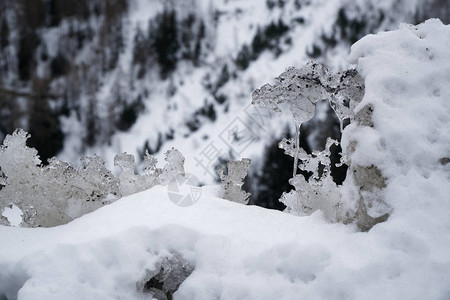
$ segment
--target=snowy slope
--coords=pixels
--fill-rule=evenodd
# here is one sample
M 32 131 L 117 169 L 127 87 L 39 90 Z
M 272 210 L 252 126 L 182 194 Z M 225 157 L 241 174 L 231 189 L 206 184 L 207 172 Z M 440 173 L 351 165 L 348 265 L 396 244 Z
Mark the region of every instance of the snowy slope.
M 207 40 L 210 46 L 206 51 L 199 66 L 193 66 L 190 62 L 182 61 L 168 79 L 163 80 L 158 77 L 156 68 L 142 79 L 135 78 L 132 63 L 134 29 L 140 26 L 145 30 L 148 21 L 164 8 L 160 1 L 135 1 L 130 7 L 125 25 L 127 34 L 124 53 L 120 55 L 119 67 L 106 77 L 99 93 L 100 112 L 111 100 L 115 86 L 119 85 L 129 100 L 139 95 L 143 97 L 145 108 L 129 131 L 113 133 L 109 143 L 99 142 L 91 148 L 82 144 L 85 131 L 80 123 L 72 118 L 64 120 L 63 126 L 66 136 L 64 149 L 57 157 L 76 164 L 81 154 L 100 154 L 111 167 L 114 155 L 123 151 L 141 157 L 146 141 L 162 158 L 162 153 L 174 146 L 185 152 L 197 157 L 207 145 L 218 138 L 218 133 L 224 131 L 233 120 L 250 102 L 250 94 L 254 89 L 271 80 L 289 66 L 301 66 L 312 58 L 309 54 L 315 45 L 321 52 L 317 58 L 336 71 L 350 66 L 346 59 L 351 43 L 340 31 L 357 25 L 339 25 L 338 14 L 340 10 L 346 11 L 349 20 L 361 20 L 353 35 L 358 38 L 368 33 L 395 27 L 402 21 L 411 22 L 418 6 L 417 2 L 403 1 L 401 6 L 392 1 L 351 2 L 339 0 L 327 1 L 280 1 L 270 8 L 265 0 L 252 1 L 190 1 L 185 5 L 181 2 L 170 2 L 181 18 L 189 13 L 193 13 L 205 22 L 207 30 Z M 242 70 L 235 61 L 245 45 L 250 47 L 259 27 L 263 29 L 281 20 L 288 28 L 276 42 L 277 50 L 266 48 L 254 59 L 250 59 L 248 67 Z M 285 118 L 279 117 L 266 134 L 257 136 L 262 140 L 246 153 L 234 153 L 235 157 L 251 156 L 256 159 L 262 156 L 264 145 L 271 142 L 274 136 L 279 136 L 286 126 L 294 126 Z M 194 114 L 210 104 L 216 116 L 212 119 Z M 230 77 L 213 91 L 208 85 L 216 86 L 225 65 Z M 223 151 L 222 158 L 229 158 L 230 146 L 220 145 Z M 336 40 L 337 45 L 331 46 L 326 44 L 324 36 Z M 189 124 L 198 118 L 199 128 L 192 131 Z M 225 97 L 225 103 L 221 104 L 216 101 L 217 96 Z M 201 179 L 205 182 L 213 182 L 210 175 Z M 196 166 L 192 157 L 186 160 Z M 378 15 L 385 15 L 384 19 L 378 19 Z M 245 123 L 250 122 L 243 116 Z
M 168 199 L 166 188 L 159 187 L 126 198 L 66 225 L 49 229 L 25 229 L 1 227 L 2 242 L 8 246 L 0 248 L 0 290 L 13 299 L 18 289 L 18 299 L 143 299 L 147 296 L 136 293 L 136 283 L 142 279 L 146 269 L 151 269 L 163 257 L 178 253 L 195 265 L 195 270 L 175 294 L 175 299 L 296 299 L 300 298 L 329 299 L 396 299 L 403 297 L 410 299 L 444 299 L 448 294 L 448 239 L 448 233 L 437 227 L 442 220 L 423 223 L 423 232 L 416 232 L 401 224 L 407 217 L 393 217 L 389 222 L 379 225 L 368 233 L 358 233 L 353 226 L 327 223 L 319 213 L 304 218 L 251 206 L 244 206 L 213 197 L 204 190 L 203 196 L 196 205 L 186 208 L 177 207 Z M 444 236 L 431 235 L 437 228 Z

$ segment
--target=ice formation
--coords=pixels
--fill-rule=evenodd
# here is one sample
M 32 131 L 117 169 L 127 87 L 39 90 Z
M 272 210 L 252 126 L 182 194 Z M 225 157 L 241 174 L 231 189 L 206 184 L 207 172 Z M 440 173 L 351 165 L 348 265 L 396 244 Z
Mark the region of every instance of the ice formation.
M 242 160 L 238 161 L 231 161 L 227 162 L 228 173 L 225 176 L 223 166 L 219 167 L 218 171 L 219 177 L 222 182 L 223 195 L 222 196 L 223 198 L 231 201 L 240 203 L 247 204 L 249 200 L 251 194 L 244 191 L 241 188 L 244 183 L 244 180 L 247 175 L 251 160 L 247 158 L 243 158 Z
M 158 170 L 158 183 L 163 185 L 167 185 L 170 181 L 178 175 L 185 176 L 184 165 L 185 157 L 176 149 L 173 148 L 165 153 L 166 158 L 165 159 L 167 163 L 162 170 Z
M 174 178 L 179 175 L 184 177 L 185 174 L 184 169 L 184 156 L 176 149 L 173 148 L 165 153 L 166 164 L 162 170 L 156 167 L 157 159 L 151 155 L 146 150 L 146 154 L 144 158 L 144 175 L 138 175 L 134 173 L 135 165 L 135 160 L 133 155 L 125 153 L 117 155 L 114 160 L 114 164 L 121 167 L 122 171 L 118 176 L 120 183 L 120 192 L 122 196 L 130 195 L 150 188 L 158 184 L 167 185 Z
M 275 85 L 266 84 L 259 89 L 255 90 L 252 95 L 252 104 L 264 106 L 276 111 L 280 111 L 279 104 L 287 101 L 290 106 L 290 110 L 293 116 L 294 123 L 298 126 L 314 117 L 315 111 L 315 104 L 321 100 L 327 99 L 341 122 L 345 119 L 353 117 L 352 109 L 361 101 L 364 94 L 364 81 L 355 69 L 351 69 L 335 74 L 329 71 L 328 68 L 317 62 L 311 61 L 300 69 L 291 67 L 277 77 Z
M 114 161 L 114 165 L 120 166 L 122 172 L 118 175 L 120 194 L 124 196 L 130 195 L 150 188 L 158 183 L 158 177 L 162 170 L 156 168 L 156 159 L 147 153 L 145 157 L 145 163 L 144 170 L 147 174 L 141 175 L 135 174 L 135 159 L 133 155 L 125 153 L 119 154 L 115 156 Z M 152 171 L 149 171 L 150 167 L 146 165 L 148 161 L 152 161 L 154 164 L 151 168 Z
M 299 150 L 299 158 L 301 161 L 299 168 L 312 174 L 307 181 L 303 175 L 296 175 L 289 181 L 291 185 L 295 187 L 295 191 L 293 190 L 288 193 L 284 192 L 280 199 L 281 202 L 287 206 L 286 211 L 293 214 L 300 215 L 308 215 L 319 209 L 323 211 L 328 220 L 337 221 L 342 219 L 339 208 L 340 196 L 339 191 L 331 176 L 330 146 L 334 145 L 338 145 L 338 141 L 328 138 L 326 143 L 325 150 L 321 151 L 315 151 L 311 154 L 307 154 L 301 147 Z M 288 143 L 289 140 L 283 139 L 280 143 L 279 147 L 285 150 L 286 155 L 294 156 L 295 149 L 291 148 L 292 142 Z
M 325 150 L 307 154 L 299 145 L 301 124 L 313 118 L 315 111 L 315 106 L 318 101 L 327 99 L 339 119 L 341 132 L 343 128 L 343 120 L 348 119 L 354 120 L 355 116 L 353 110 L 362 99 L 364 94 L 364 81 L 356 70 L 352 69 L 336 74 L 331 73 L 327 68 L 316 62 L 310 62 L 300 69 L 290 67 L 286 71 L 276 78 L 276 85 L 266 84 L 252 94 L 252 104 L 261 105 L 279 111 L 279 104 L 288 101 L 294 121 L 296 130 L 295 139 L 283 139 L 278 146 L 285 150 L 285 154 L 294 157 L 293 177 L 290 182 L 296 189 L 283 194 L 280 201 L 287 206 L 286 211 L 299 215 L 310 214 L 318 209 L 322 210 L 330 221 L 348 221 L 340 209 L 340 196 L 339 189 L 333 181 L 330 174 L 331 163 L 330 158 L 330 146 L 339 144 L 339 142 L 329 138 L 326 143 Z M 301 175 L 297 175 L 298 169 L 313 173 L 308 181 Z M 340 164 L 348 161 L 343 157 Z
M 11 204 L 16 205 L 22 212 L 22 221 L 21 226 L 30 227 L 49 227 L 67 223 L 76 218 L 99 208 L 120 198 L 152 187 L 157 184 L 165 185 L 173 178 L 178 175 L 184 175 L 184 158 L 178 150 L 172 149 L 166 152 L 166 164 L 163 169 L 156 168 L 156 159 L 147 153 L 145 158 L 144 175 L 138 175 L 134 173 L 135 163 L 133 155 L 125 153 L 115 156 L 115 164 L 121 167 L 122 171 L 117 178 L 105 167 L 105 163 L 102 158 L 96 155 L 92 157 L 85 157 L 81 159 L 82 165 L 78 170 L 54 157 L 48 160 L 48 166 L 41 166 L 37 151 L 26 146 L 26 140 L 30 137 L 25 131 L 18 129 L 13 134 L 6 137 L 0 149 L 0 165 L 2 169 L 0 184 L 0 208 L 2 213 L 0 219 L 1 224 L 9 225 L 8 219 L 3 216 L 3 210 Z

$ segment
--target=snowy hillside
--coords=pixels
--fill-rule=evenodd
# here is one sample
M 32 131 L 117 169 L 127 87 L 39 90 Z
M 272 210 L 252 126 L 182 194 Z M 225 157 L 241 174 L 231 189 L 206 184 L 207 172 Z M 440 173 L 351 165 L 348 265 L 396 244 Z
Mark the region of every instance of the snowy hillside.
M 349 58 L 364 79 L 365 93 L 362 101 L 353 108 L 356 117 L 342 132 L 342 147 L 349 167 L 346 179 L 338 191 L 340 204 L 336 209 L 346 211 L 355 220 L 346 224 L 331 222 L 321 210 L 302 217 L 254 206 L 245 206 L 218 198 L 216 187 L 204 186 L 199 201 L 190 207 L 180 207 L 171 202 L 167 187 L 159 186 L 121 199 L 67 224 L 52 228 L 19 228 L 0 226 L 0 299 L 142 299 L 171 299 L 212 299 L 448 299 L 450 295 L 450 255 L 448 250 L 450 246 L 450 130 L 450 27 L 435 18 L 417 26 L 401 25 L 397 30 L 366 36 L 353 45 Z M 375 218 L 386 216 L 367 232 L 361 232 L 361 216 Z M 275 77 L 282 68 L 266 76 Z M 229 114 L 240 114 L 230 106 Z M 182 152 L 191 146 L 181 143 Z

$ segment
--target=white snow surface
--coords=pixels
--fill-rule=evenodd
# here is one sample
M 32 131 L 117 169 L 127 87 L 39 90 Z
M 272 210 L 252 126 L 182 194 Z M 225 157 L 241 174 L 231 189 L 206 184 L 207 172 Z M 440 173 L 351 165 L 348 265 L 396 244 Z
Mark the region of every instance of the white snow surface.
M 20 228 L 0 226 L 0 297 L 28 299 L 148 299 L 149 294 L 138 294 L 135 284 L 164 256 L 176 252 L 195 265 L 195 269 L 174 294 L 175 299 L 450 299 L 450 166 L 449 161 L 450 153 L 450 26 L 445 26 L 436 19 L 417 26 L 402 25 L 398 30 L 365 37 L 353 46 L 350 58 L 366 80 L 366 94 L 358 109 L 369 103 L 374 106 L 373 127 L 348 126 L 343 133 L 344 150 L 349 140 L 356 138 L 358 143 L 353 160 L 361 165 L 376 165 L 387 179 L 387 185 L 383 192 L 384 200 L 392 209 L 389 219 L 366 232 L 357 232 L 355 225 L 329 224 L 319 212 L 307 217 L 299 217 L 276 211 L 233 203 L 216 197 L 213 187 L 203 187 L 202 197 L 195 205 L 183 208 L 176 206 L 169 200 L 166 187 L 159 186 L 125 198 L 65 225 L 53 228 Z

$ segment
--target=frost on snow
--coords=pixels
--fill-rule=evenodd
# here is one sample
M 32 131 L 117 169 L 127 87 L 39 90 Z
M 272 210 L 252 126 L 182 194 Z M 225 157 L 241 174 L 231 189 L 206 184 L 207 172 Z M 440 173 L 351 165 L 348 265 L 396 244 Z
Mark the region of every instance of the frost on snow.
M 3 215 L 4 210 L 14 204 L 22 211 L 22 221 L 20 225 L 26 227 L 49 227 L 67 223 L 76 218 L 92 211 L 123 196 L 129 195 L 149 188 L 157 184 L 166 184 L 178 174 L 184 175 L 184 158 L 178 150 L 172 149 L 165 154 L 167 163 L 163 169 L 156 168 L 156 159 L 147 153 L 145 158 L 144 175 L 134 175 L 135 161 L 132 155 L 126 153 L 115 156 L 115 165 L 121 166 L 122 170 L 117 179 L 105 166 L 105 162 L 98 156 L 81 158 L 82 166 L 78 170 L 54 157 L 48 160 L 48 166 L 41 166 L 37 151 L 26 146 L 26 140 L 30 137 L 23 129 L 18 129 L 11 135 L 7 135 L 0 149 L 0 165 L 1 169 L 0 180 L 0 206 L 1 212 L 0 223 L 10 225 L 9 220 Z
M 242 185 L 244 184 L 244 180 L 247 175 L 251 160 L 247 158 L 244 158 L 240 161 L 231 161 L 227 162 L 228 173 L 225 176 L 223 166 L 219 166 L 218 172 L 220 179 L 222 182 L 223 193 L 222 198 L 238 203 L 247 204 L 249 200 L 251 194 L 241 190 Z
M 310 62 L 300 69 L 290 67 L 276 79 L 276 85 L 266 84 L 252 94 L 252 103 L 270 108 L 276 111 L 280 111 L 279 104 L 288 101 L 294 121 L 296 130 L 295 139 L 283 139 L 278 146 L 285 150 L 285 154 L 294 157 L 293 177 L 289 182 L 296 189 L 282 195 L 280 201 L 287 206 L 286 211 L 299 215 L 308 215 L 320 208 L 330 221 L 337 221 L 350 222 L 355 216 L 355 212 L 341 211 L 340 196 L 339 189 L 332 179 L 330 172 L 331 165 L 330 156 L 330 146 L 339 144 L 339 142 L 328 137 L 325 149 L 308 154 L 299 146 L 301 124 L 314 117 L 316 103 L 320 100 L 328 99 L 330 105 L 340 121 L 340 128 L 342 133 L 344 120 L 349 119 L 353 122 L 355 118 L 354 109 L 362 100 L 365 88 L 364 81 L 356 70 L 352 69 L 336 74 L 331 73 L 327 68 L 316 62 Z M 297 175 L 298 169 L 313 173 L 308 180 L 302 175 Z M 365 209 L 358 209 L 356 216 L 358 220 L 366 217 Z M 341 164 L 348 162 L 345 155 L 341 160 Z M 369 195 L 366 200 L 373 196 Z

